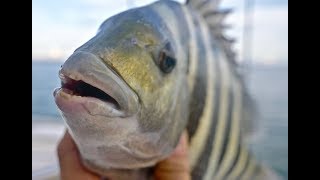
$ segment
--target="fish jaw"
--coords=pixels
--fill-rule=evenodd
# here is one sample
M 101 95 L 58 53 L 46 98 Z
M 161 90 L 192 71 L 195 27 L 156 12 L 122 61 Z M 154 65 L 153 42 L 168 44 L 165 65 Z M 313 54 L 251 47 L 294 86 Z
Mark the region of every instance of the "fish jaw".
M 61 80 L 62 87 L 55 90 L 54 93 L 55 101 L 59 109 L 64 113 L 73 114 L 75 115 L 83 111 L 92 115 L 99 115 L 109 117 L 127 117 L 132 116 L 137 113 L 140 107 L 138 97 L 130 87 L 116 74 L 97 57 L 91 53 L 83 52 L 77 52 L 70 57 L 65 63 L 59 73 L 59 76 Z
M 116 108 L 114 104 L 107 102 L 102 101 L 98 99 L 90 97 L 83 97 L 75 95 L 72 95 L 72 91 L 71 93 L 70 90 L 62 88 L 57 88 L 54 93 L 55 93 L 55 100 L 57 105 L 62 112 L 65 113 L 72 115 L 72 114 L 77 115 L 85 113 L 94 116 L 98 115 L 112 118 L 113 117 L 121 117 L 126 116 L 124 112 Z
M 135 93 L 120 77 L 104 64 L 101 60 L 91 53 L 77 52 L 66 61 L 59 73 L 60 78 L 62 82 L 62 87 L 58 88 L 54 91 L 55 102 L 60 110 L 63 118 L 71 135 L 76 143 L 85 166 L 100 174 L 104 174 L 109 169 L 133 169 L 147 167 L 151 166 L 168 155 L 172 151 L 173 147 L 167 145 L 165 141 L 160 140 L 160 132 L 145 132 L 141 130 L 140 125 L 138 121 L 140 109 L 139 98 Z M 80 89 L 89 86 L 85 84 L 90 84 L 91 91 L 98 92 L 92 86 L 103 91 L 106 95 L 97 96 Z M 86 83 L 81 85 L 80 83 Z

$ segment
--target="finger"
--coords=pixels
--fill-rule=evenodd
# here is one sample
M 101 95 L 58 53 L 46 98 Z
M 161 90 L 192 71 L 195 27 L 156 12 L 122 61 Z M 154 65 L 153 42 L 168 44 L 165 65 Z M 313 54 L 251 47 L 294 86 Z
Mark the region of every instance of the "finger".
M 60 175 L 62 180 L 71 180 L 75 179 L 80 180 L 96 180 L 101 179 L 97 175 L 87 170 L 81 163 L 80 156 L 77 148 L 72 138 L 68 132 L 66 130 L 65 134 L 59 144 L 57 149 L 59 162 L 60 166 Z
M 188 137 L 186 132 L 184 132 L 181 137 L 179 142 L 176 148 L 172 154 L 166 159 L 162 161 L 156 165 L 154 174 L 155 180 L 174 180 L 178 179 L 185 180 L 190 180 L 190 169 L 188 159 Z

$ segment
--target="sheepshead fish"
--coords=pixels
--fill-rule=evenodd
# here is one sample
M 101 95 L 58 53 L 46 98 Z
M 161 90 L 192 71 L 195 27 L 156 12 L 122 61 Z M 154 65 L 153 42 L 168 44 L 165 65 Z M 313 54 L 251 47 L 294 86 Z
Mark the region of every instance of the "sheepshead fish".
M 244 140 L 254 130 L 255 106 L 246 87 L 243 76 L 240 72 L 231 47 L 232 41 L 225 36 L 224 32 L 225 26 L 222 20 L 231 11 L 218 9 L 219 0 L 190 0 L 185 4 L 164 0 L 146 6 L 129 10 L 114 16 L 103 22 L 95 36 L 76 50 L 64 63 L 59 73 L 62 86 L 54 91 L 55 101 L 78 148 L 84 165 L 91 170 L 102 175 L 107 175 L 110 170 L 119 170 L 128 175 L 132 172 L 143 172 L 139 179 L 148 178 L 147 169 L 151 169 L 156 163 L 165 158 L 174 150 L 183 131 L 187 130 L 189 134 L 190 148 L 190 161 L 192 172 L 192 179 L 272 179 L 270 170 L 258 162 L 246 146 Z

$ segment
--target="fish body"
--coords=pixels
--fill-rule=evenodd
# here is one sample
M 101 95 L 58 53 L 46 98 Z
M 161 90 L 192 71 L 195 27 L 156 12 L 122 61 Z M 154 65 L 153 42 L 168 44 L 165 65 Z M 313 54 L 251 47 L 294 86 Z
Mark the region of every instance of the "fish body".
M 224 30 L 223 19 L 231 11 L 219 10 L 217 0 L 208 1 L 192 0 L 183 5 L 173 1 L 159 1 L 144 7 L 129 10 L 114 16 L 105 21 L 100 27 L 98 33 L 90 40 L 75 51 L 64 64 L 59 73 L 62 83 L 62 87 L 55 90 L 54 94 L 56 103 L 79 149 L 83 162 L 89 169 L 102 175 L 109 175 L 110 171 L 123 173 L 122 179 L 136 175 L 138 179 L 143 177 L 147 179 L 152 166 L 169 155 L 177 145 L 181 133 L 185 130 L 189 132 L 190 150 L 189 158 L 192 171 L 192 179 L 274 179 L 271 172 L 257 161 L 247 148 L 244 140 L 254 129 L 255 105 L 247 89 L 242 75 L 239 71 L 231 46 L 232 42 L 223 34 Z

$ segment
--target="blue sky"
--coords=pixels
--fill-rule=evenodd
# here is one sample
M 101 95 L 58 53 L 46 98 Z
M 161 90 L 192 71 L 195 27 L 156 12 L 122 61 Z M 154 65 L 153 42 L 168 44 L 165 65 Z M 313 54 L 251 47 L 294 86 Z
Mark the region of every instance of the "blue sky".
M 32 0 L 32 60 L 49 60 L 63 61 L 78 47 L 94 36 L 100 24 L 107 18 L 113 15 L 129 8 L 129 6 L 141 6 L 152 2 L 155 0 L 134 0 L 130 3 L 126 0 L 117 0 L 117 2 L 108 0 L 67 0 L 69 1 L 59 0 L 52 1 L 44 0 Z M 252 55 L 254 62 L 259 63 L 269 64 L 282 63 L 287 64 L 288 60 L 288 0 L 255 0 L 253 43 Z M 244 0 L 222 0 L 222 7 L 230 7 L 234 9 L 234 13 L 227 18 L 227 23 L 232 25 L 232 29 L 228 31 L 229 35 L 236 38 L 235 50 L 238 52 L 238 56 L 241 61 L 242 57 L 242 41 L 243 19 L 243 12 Z M 177 1 L 184 2 L 182 0 Z

